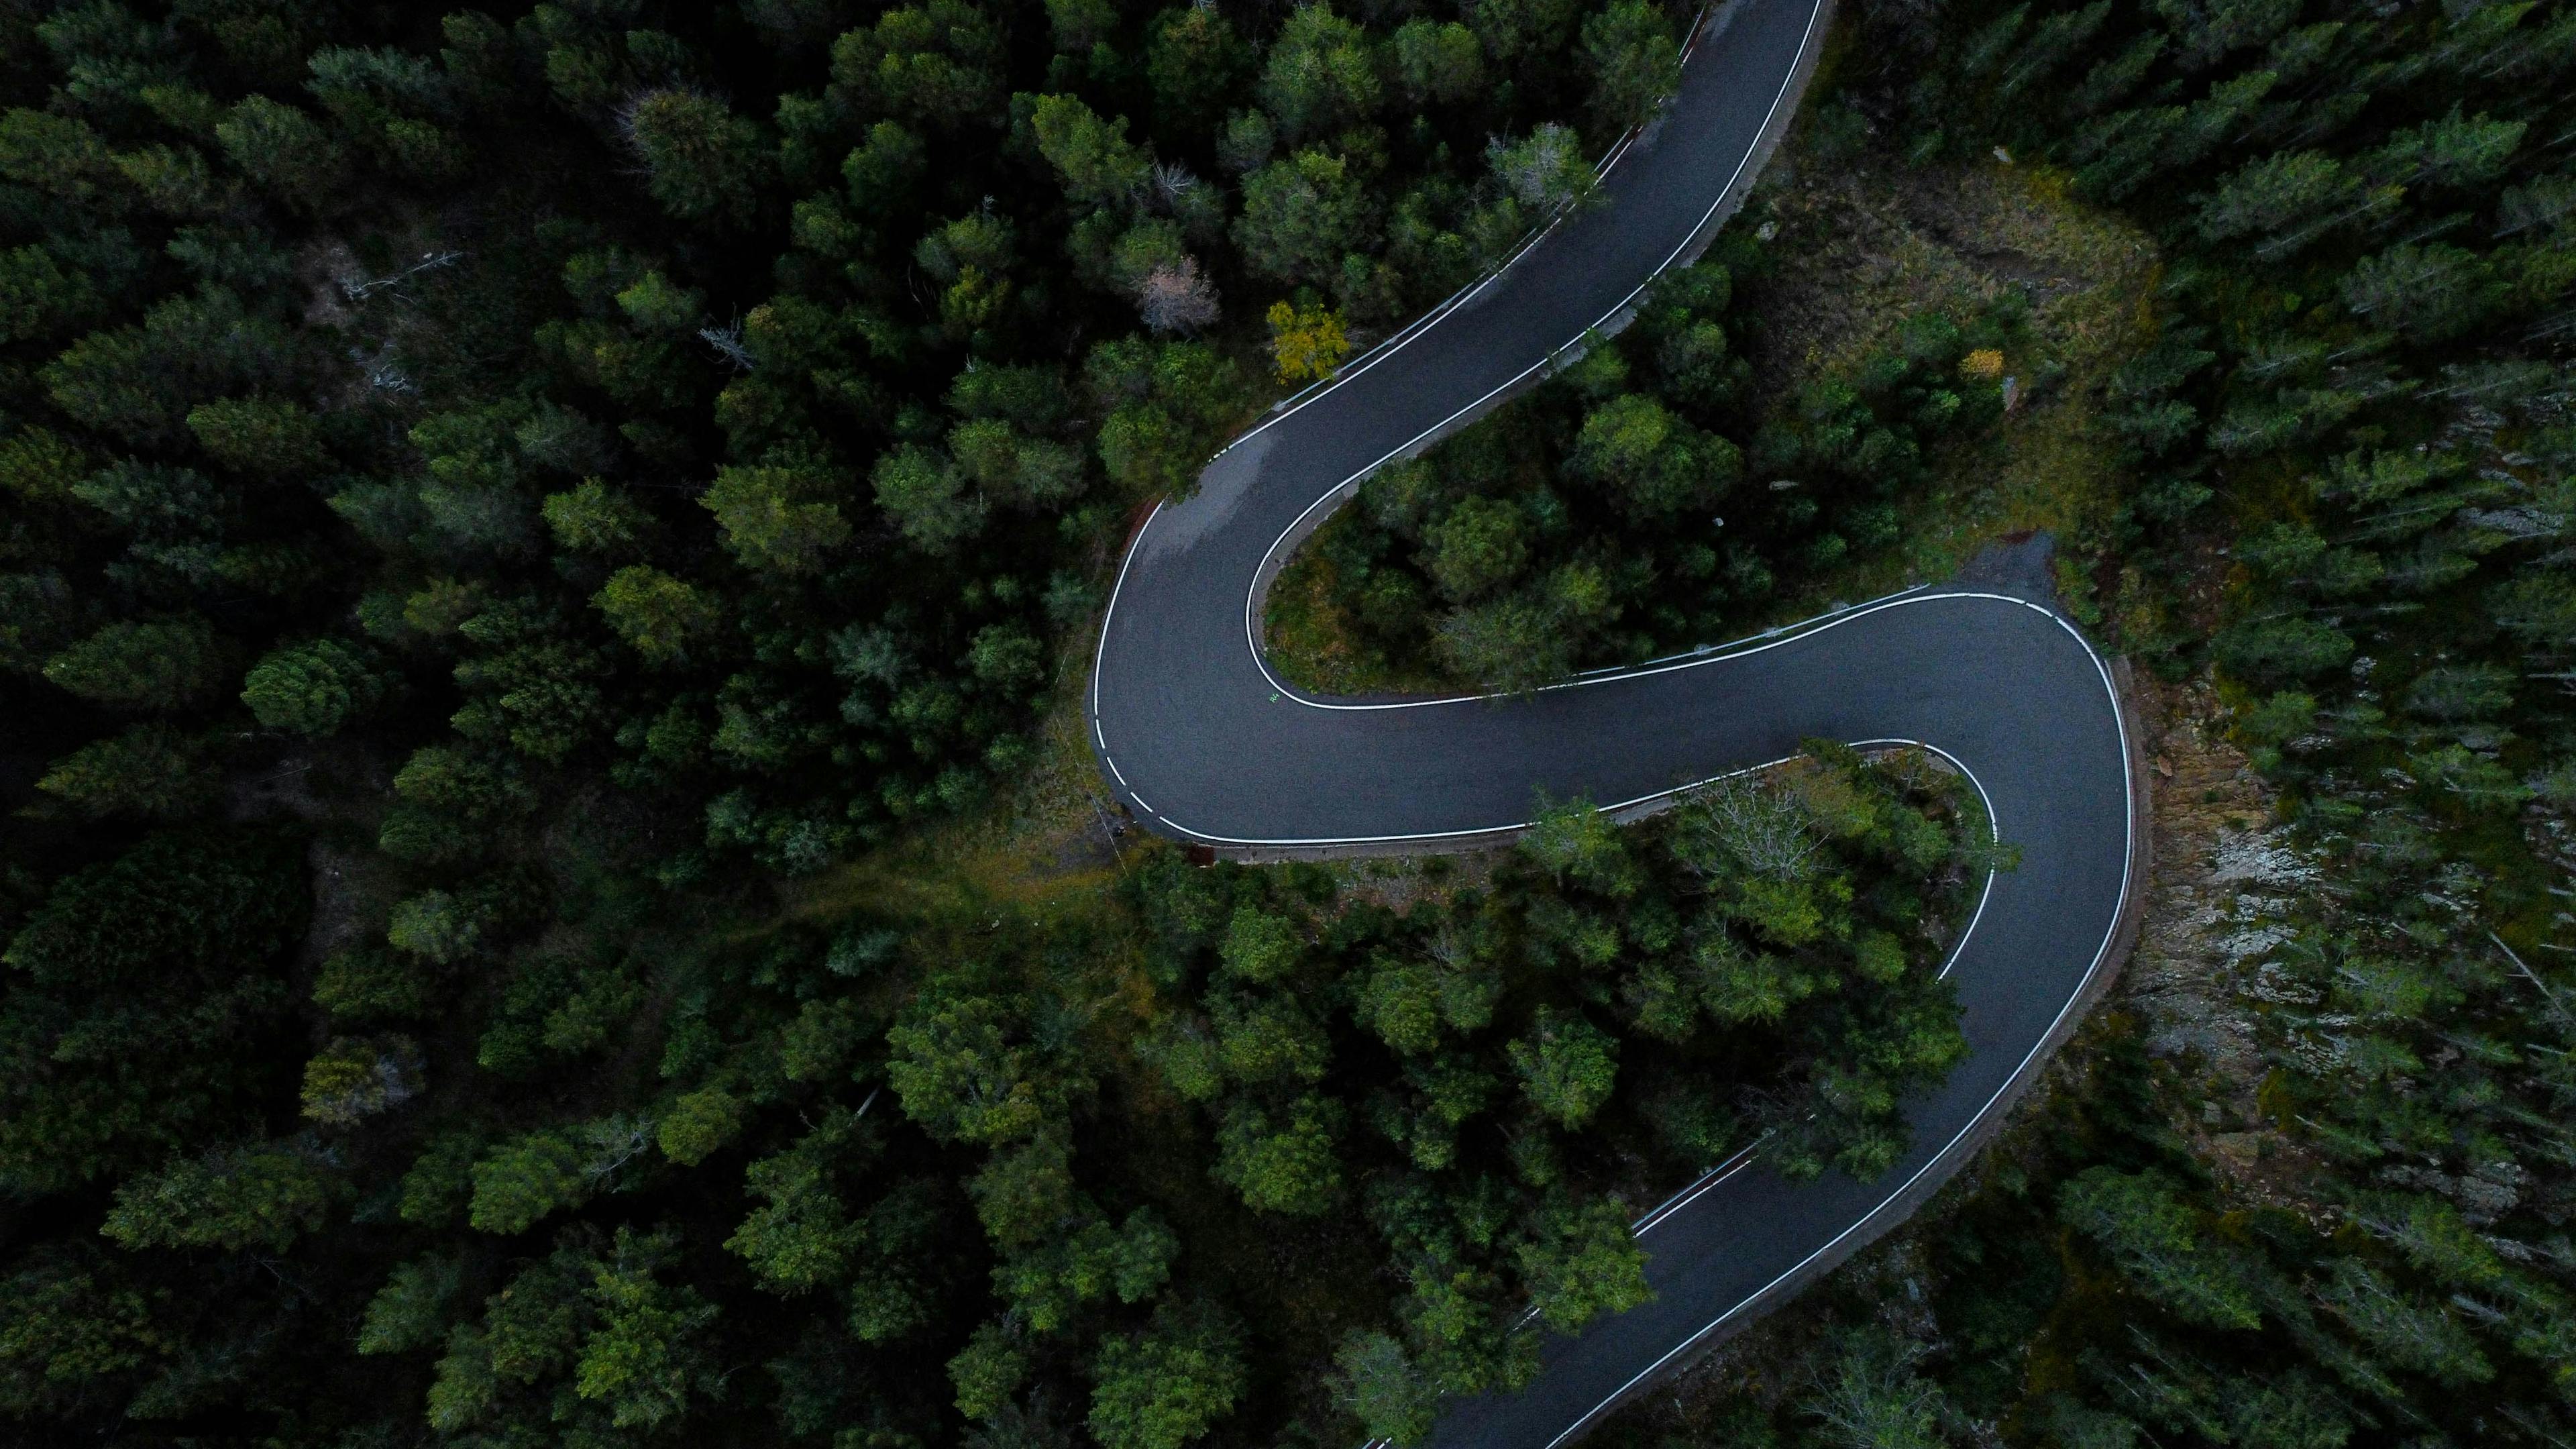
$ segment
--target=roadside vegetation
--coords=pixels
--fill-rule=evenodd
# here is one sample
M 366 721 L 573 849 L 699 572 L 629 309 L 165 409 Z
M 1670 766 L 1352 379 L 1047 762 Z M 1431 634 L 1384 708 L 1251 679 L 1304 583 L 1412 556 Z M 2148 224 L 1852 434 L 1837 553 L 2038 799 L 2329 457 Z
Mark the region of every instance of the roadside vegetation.
M 1416 1430 L 1434 1394 L 1524 1372 L 1523 1308 L 1570 1327 L 1643 1291 L 1628 1219 L 1677 1179 L 1768 1130 L 1807 1167 L 1873 1168 L 1900 1138 L 1899 1102 L 1960 1050 L 1937 964 L 1990 850 L 1949 777 L 1910 757 L 1825 756 L 1626 833 L 1567 803 L 1524 851 L 1420 868 L 1203 869 L 1124 830 L 1094 794 L 1071 689 L 1124 527 L 1269 397 L 1468 279 L 1581 186 L 1580 165 L 1669 89 L 1688 14 L 1630 0 L 1403 9 L 596 0 L 495 9 L 94 0 L 0 8 L 0 1036 L 0 1440 L 205 1445 L 1182 1445 Z
M 943 950 L 914 963 L 921 985 L 888 1027 L 887 1077 L 909 1116 L 970 1150 L 966 1191 L 990 1241 L 995 1310 L 947 1365 L 961 1411 L 1002 1431 L 1058 1404 L 1102 1401 L 1099 1346 L 1123 1324 L 1172 1318 L 1207 1377 L 1158 1390 L 1204 1394 L 1200 1422 L 1293 1418 L 1326 1431 L 1349 1420 L 1409 1439 L 1423 1430 L 1437 1395 L 1512 1385 L 1530 1370 L 1537 1341 L 1515 1328 L 1528 1307 L 1562 1330 L 1644 1298 L 1628 1222 L 1689 1175 L 1768 1132 L 1803 1170 L 1878 1171 L 1903 1142 L 1897 1100 L 1945 1071 L 1963 1048 L 1938 962 L 1991 858 L 1981 819 L 1959 815 L 1961 782 L 1911 753 L 1869 763 L 1831 751 L 1809 766 L 1710 790 L 1639 832 L 1620 832 L 1578 802 L 1554 808 L 1526 844 L 1501 856 L 1397 867 L 1193 868 L 1167 846 L 1139 854 L 1118 890 L 1114 941 L 1068 931 L 1069 914 L 1014 949 Z M 1036 923 L 978 908 L 967 927 L 1005 937 Z
M 1768 405 L 1728 333 L 1736 271 L 1721 257 L 1666 275 L 1634 324 L 1499 413 L 1417 458 L 1373 473 L 1354 504 L 1319 531 L 1273 587 L 1268 615 L 1274 647 L 1301 683 L 1353 692 L 1430 678 L 1504 690 L 1535 687 L 1596 664 L 1634 662 L 1717 638 L 1764 609 L 1784 587 L 1894 544 L 1901 535 L 1899 500 L 1932 476 L 1924 455 L 1944 439 L 1988 430 L 2004 413 L 2003 345 L 2020 341 L 2019 313 L 2001 308 L 1960 323 L 1927 311 L 1853 373 L 1817 379 L 1790 410 Z
M 1622 830 L 1565 801 L 1514 851 L 1406 866 L 1193 867 L 1090 799 L 1069 683 L 1126 522 L 1255 410 L 1500 257 L 1669 86 L 1689 15 L 1633 0 L 1431 7 L 587 0 L 446 15 L 335 2 L 0 6 L 0 1283 L 0 1420 L 12 1441 L 321 1446 L 719 1443 L 1149 1448 L 1419 1434 L 1437 1391 L 1509 1383 L 1528 1363 L 1523 1308 L 1566 1328 L 1642 1291 L 1626 1222 L 1710 1160 L 1756 1139 L 1793 1170 L 1875 1171 L 1960 1043 L 1937 965 L 1993 852 L 1945 774 L 1832 750 Z M 1273 593 L 1277 646 L 1317 688 L 1503 685 L 1703 642 L 1949 568 L 1995 532 L 2055 529 L 2068 606 L 2189 695 L 2275 793 L 2258 866 L 2222 865 L 2185 901 L 2227 1029 L 2175 1029 L 2149 1001 L 2098 1024 L 2016 1136 L 1911 1234 L 1607 1442 L 2132 1445 L 2557 1444 L 2576 1436 L 2571 856 L 2570 289 L 2576 286 L 2576 15 L 2555 4 L 1972 4 L 1852 9 L 1784 171 L 1639 324 L 1492 420 L 1372 483 Z
M 2567 176 L 2576 21 L 2559 5 L 2386 12 L 2291 6 L 2117 8 L 2108 4 L 1872 11 L 1814 122 L 1876 138 L 1877 165 L 1983 165 L 1995 150 L 2152 236 L 2162 264 L 2088 402 L 2087 452 L 2113 460 L 2111 508 L 2060 534 L 2069 604 L 2171 680 L 2161 752 L 2216 766 L 2161 771 L 2159 891 L 2136 981 L 1999 1149 L 1908 1232 L 1782 1321 L 1736 1346 L 1674 1401 L 1625 1416 L 1606 1443 L 2147 1445 L 2557 1444 L 2573 1424 L 2570 1092 L 2570 916 L 2565 494 L 2576 468 L 2567 313 L 2576 279 L 2576 187 Z
M 1642 662 L 1953 573 L 1987 543 L 2034 528 L 2091 540 L 2111 525 L 2119 506 L 2118 449 L 2094 423 L 2102 382 L 2142 341 L 2140 313 L 2156 274 L 2153 243 L 2117 217 L 2073 198 L 2064 171 L 1982 159 L 1909 165 L 1872 143 L 1867 119 L 1829 100 L 1803 118 L 1744 210 L 1697 265 L 1668 277 L 1634 326 L 1480 425 L 1381 475 L 1301 549 L 1271 590 L 1267 619 L 1273 662 L 1304 687 L 1332 693 L 1528 687 L 1587 667 Z

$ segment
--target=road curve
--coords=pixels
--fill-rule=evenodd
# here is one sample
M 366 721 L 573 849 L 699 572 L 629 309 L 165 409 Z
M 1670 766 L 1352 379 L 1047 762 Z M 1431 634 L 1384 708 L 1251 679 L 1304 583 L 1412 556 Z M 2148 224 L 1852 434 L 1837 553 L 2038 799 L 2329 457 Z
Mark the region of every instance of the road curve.
M 1307 697 L 1271 677 L 1253 633 L 1259 594 L 1287 547 L 1373 469 L 1523 381 L 1564 345 L 1615 319 L 1656 271 L 1687 251 L 1753 163 L 1822 27 L 1826 0 L 1737 0 L 1691 55 L 1680 96 L 1604 176 L 1607 203 L 1569 220 L 1464 301 L 1353 364 L 1336 382 L 1245 435 L 1210 464 L 1190 499 L 1158 509 L 1131 544 L 1104 625 L 1089 700 L 1094 747 L 1121 800 L 1156 831 L 1237 851 L 1374 843 L 1435 849 L 1524 824 L 1539 794 L 1624 806 L 1792 755 L 1803 738 L 1924 743 L 1949 757 L 1973 779 L 2022 864 L 1993 881 L 1951 961 L 1972 1056 L 1936 1091 L 1911 1104 L 1914 1147 L 1884 1179 L 1787 1183 L 1755 1157 L 1720 1165 L 1639 1224 L 1654 1301 L 1545 1346 L 1541 1375 L 1520 1393 L 1447 1404 L 1432 1442 L 1483 1449 L 1556 1449 L 1618 1402 L 1902 1217 L 1953 1169 L 2080 1006 L 2108 960 L 2130 892 L 2135 780 L 2112 673 L 2053 606 L 2030 551 L 1983 582 L 1913 590 L 1740 644 L 1510 699 L 1336 700 Z

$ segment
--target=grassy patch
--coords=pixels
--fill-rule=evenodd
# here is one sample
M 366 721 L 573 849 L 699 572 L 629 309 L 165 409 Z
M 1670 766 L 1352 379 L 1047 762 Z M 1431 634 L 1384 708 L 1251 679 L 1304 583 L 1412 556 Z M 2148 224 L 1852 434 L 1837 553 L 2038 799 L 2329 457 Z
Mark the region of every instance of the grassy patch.
M 2152 334 L 2146 308 L 2159 270 L 2154 246 L 2137 228 L 2069 198 L 2061 172 L 1999 163 L 1914 170 L 1874 158 L 1828 165 L 1802 146 L 1757 197 L 1778 269 L 1747 293 L 1761 327 L 1745 342 L 1765 388 L 1784 398 L 1887 345 L 1907 317 L 1928 307 L 1960 315 L 2019 296 L 2028 304 L 2035 354 L 2004 360 L 2026 400 L 1993 434 L 1946 450 L 1931 491 L 1906 502 L 1900 542 L 1816 576 L 1789 581 L 1765 625 L 1802 618 L 1822 607 L 1949 576 L 1991 541 L 2028 529 L 2049 529 L 2070 540 L 2098 534 L 2110 521 L 2118 499 L 2120 465 L 2096 422 L 2101 382 Z
M 1035 729 L 1039 751 L 1014 790 L 979 811 L 903 833 L 894 844 L 778 887 L 784 919 L 826 924 L 859 910 L 928 915 L 988 905 L 1006 905 L 1036 913 L 1092 914 L 1107 908 L 1106 890 L 1119 874 L 1120 855 L 1110 831 L 1115 818 L 1101 786 L 1085 723 L 1084 692 L 1091 660 L 1091 637 L 1087 630 L 1069 643 L 1060 655 L 1054 699 Z
M 1346 509 L 1327 522 L 1300 549 L 1274 581 L 1265 602 L 1265 644 L 1273 668 L 1298 688 L 1325 695 L 1451 692 L 1463 686 L 1439 666 L 1421 635 L 1392 641 L 1366 627 L 1351 603 L 1342 559 L 1362 532 L 1357 517 Z

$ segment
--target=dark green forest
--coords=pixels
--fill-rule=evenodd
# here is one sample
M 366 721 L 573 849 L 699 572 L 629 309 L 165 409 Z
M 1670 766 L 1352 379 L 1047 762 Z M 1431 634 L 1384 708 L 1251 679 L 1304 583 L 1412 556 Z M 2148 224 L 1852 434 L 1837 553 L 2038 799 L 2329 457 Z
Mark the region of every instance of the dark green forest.
M 1963 1050 L 1938 964 L 1998 846 L 1950 774 L 1925 758 L 1833 750 L 1624 833 L 1572 801 L 1513 853 L 1395 870 L 1203 868 L 1133 839 L 1034 893 L 961 886 L 918 842 L 983 829 L 1051 750 L 1046 721 L 1127 524 L 1268 400 L 1296 339 L 1368 337 L 1472 279 L 1582 188 L 1596 153 L 1670 88 L 1686 17 L 1644 4 L 1488 3 L 1458 15 L 1114 6 L 550 3 L 510 14 L 190 1 L 10 7 L 0 17 L 0 508 L 0 791 L 0 1408 L 11 1442 L 307 1445 L 745 1443 L 1175 1446 L 1418 1432 L 1439 1392 L 1515 1383 L 1533 1362 L 1522 1310 L 1569 1329 L 1644 1294 L 1629 1221 L 1689 1174 L 1767 1134 L 1798 1171 L 1878 1170 L 1902 1143 L 1901 1101 Z
M 1379 470 L 1363 484 L 1358 504 L 1325 526 L 1271 596 L 1272 643 L 1311 686 L 1341 692 L 1462 681 L 1509 691 L 1543 684 L 1589 666 L 1637 662 L 1738 635 L 1797 583 L 1831 577 L 1844 558 L 1882 551 L 1903 529 L 1903 501 L 1922 492 L 1941 441 L 1990 431 L 2005 411 L 2004 349 L 2020 355 L 2027 331 L 2009 307 L 1960 320 L 1930 309 L 1906 319 L 1900 339 L 1846 376 L 1824 378 L 1780 408 L 1728 336 L 1736 273 L 1759 278 L 1770 258 L 1746 230 L 1723 233 L 1711 256 L 1661 277 L 1633 322 L 1491 418 L 1416 459 Z
M 1745 1382 L 1693 1415 L 1632 1414 L 1609 1439 L 1649 1445 L 1668 1433 L 1729 1444 L 2363 1445 L 2567 1444 L 2576 1434 L 2576 1149 L 2569 813 L 2576 796 L 2567 660 L 2576 640 L 2569 487 L 2576 482 L 2576 172 L 2576 12 L 2550 4 L 2334 6 L 2280 1 L 2096 4 L 1868 7 L 1807 123 L 1902 167 L 1981 162 L 1996 147 L 2054 187 L 2144 226 L 2164 255 L 2131 354 L 2094 401 L 2125 484 L 2115 518 L 2062 544 L 2074 605 L 2167 679 L 2214 678 L 2227 727 L 2274 792 L 2289 854 L 2264 892 L 2232 907 L 2259 1065 L 2236 1084 L 2196 1049 L 2150 1051 L 2145 1022 L 2125 1012 L 2095 1025 L 2062 1092 L 2022 1123 L 1971 1188 L 1940 1205 L 1906 1250 L 1910 1312 L 1833 1287 L 1797 1330 L 1799 1363 L 1780 1383 Z M 2193 1144 L 2222 1121 L 2261 1150 L 2252 1177 Z
M 1938 962 L 2000 848 L 1950 775 L 1920 757 L 1833 750 L 1622 829 L 1567 801 L 1512 851 L 1400 866 L 1203 867 L 1129 834 L 1060 885 L 991 882 L 924 843 L 977 838 L 1062 751 L 1050 731 L 1128 525 L 1290 382 L 1466 284 L 1587 187 L 1586 165 L 1669 91 L 1692 14 L 1635 0 L 1323 5 L 605 0 L 459 13 L 329 0 L 0 7 L 0 1198 L 0 1414 L 11 1442 L 294 1446 L 1335 1444 L 1419 1434 L 1439 1393 L 1511 1384 L 1530 1362 L 1523 1310 L 1568 1329 L 1644 1291 L 1627 1224 L 1699 1168 L 1756 1141 L 1793 1171 L 1877 1171 L 1902 1139 L 1901 1101 L 1961 1050 Z M 2279 1144 L 2276 1193 L 2248 1198 L 2184 1136 L 2212 1089 L 2116 1014 L 2073 1049 L 2083 1068 L 1925 1221 L 1910 1317 L 1836 1279 L 1780 1330 L 1795 1371 L 1692 1412 L 1633 1411 L 1609 1443 L 2340 1446 L 2576 1441 L 2576 977 L 2576 727 L 2563 703 L 2576 646 L 2576 11 L 2562 2 L 1848 5 L 1789 154 L 1926 172 L 2003 163 L 2145 229 L 2163 258 L 2120 366 L 2089 395 L 2120 492 L 2107 520 L 2059 541 L 2070 605 L 2158 675 L 2209 679 L 2290 829 L 2296 882 L 2261 925 L 2257 1131 Z M 1869 358 L 1780 394 L 1754 371 L 1761 200 L 1703 262 L 1666 280 L 1636 324 L 1488 422 L 1377 478 L 1300 563 L 1364 679 L 1465 676 L 1513 686 L 1734 633 L 1917 528 L 1944 467 L 2014 440 L 1993 358 L 2039 389 L 2019 310 L 1908 315 Z

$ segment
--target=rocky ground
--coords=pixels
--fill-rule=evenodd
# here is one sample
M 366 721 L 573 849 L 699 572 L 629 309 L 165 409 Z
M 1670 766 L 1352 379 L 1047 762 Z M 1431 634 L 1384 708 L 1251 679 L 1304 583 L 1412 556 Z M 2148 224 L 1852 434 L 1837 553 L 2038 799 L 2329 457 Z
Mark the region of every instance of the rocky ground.
M 2239 750 L 2227 741 L 2221 709 L 2204 677 L 2186 685 L 2142 690 L 2153 736 L 2155 866 L 2141 939 L 2116 992 L 2115 1003 L 2140 1017 L 2149 1053 L 2177 1068 L 2167 1097 L 2176 1111 L 2174 1125 L 2227 1187 L 2251 1201 L 2295 1207 L 2305 1154 L 2265 1121 L 2256 1101 L 2268 1069 L 2257 1039 L 2259 1005 L 2277 988 L 2266 958 L 2289 934 L 2279 920 L 2288 899 L 2316 876 L 2273 819 L 2271 796 Z

